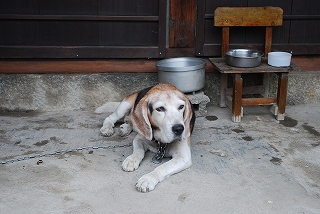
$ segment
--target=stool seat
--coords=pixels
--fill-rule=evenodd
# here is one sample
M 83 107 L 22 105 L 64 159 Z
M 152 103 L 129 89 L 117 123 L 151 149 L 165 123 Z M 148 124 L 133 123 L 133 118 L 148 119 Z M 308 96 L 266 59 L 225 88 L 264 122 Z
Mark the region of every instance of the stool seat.
M 276 73 L 287 72 L 296 71 L 300 71 L 300 67 L 299 67 L 293 63 L 290 64 L 290 66 L 284 67 L 275 67 L 268 65 L 267 60 L 267 58 L 263 57 L 259 66 L 255 67 L 244 68 L 231 66 L 226 63 L 226 59 L 224 58 L 209 58 L 209 61 L 217 68 L 220 73 L 226 73 L 230 74 L 239 73 Z
M 294 71 L 300 71 L 299 67 L 292 63 L 287 67 L 272 67 L 267 64 L 267 59 L 263 58 L 260 66 L 255 67 L 251 68 L 240 68 L 227 65 L 225 58 L 209 58 L 210 62 L 214 65 L 221 74 L 222 80 L 227 80 L 227 76 L 228 74 L 232 75 L 233 79 L 232 97 L 231 97 L 227 87 L 227 81 L 221 81 L 221 84 L 226 84 L 221 86 L 220 107 L 224 107 L 229 106 L 232 110 L 232 122 L 241 122 L 241 118 L 243 115 L 243 106 L 250 106 L 271 105 L 272 107 L 271 109 L 274 115 L 276 115 L 277 120 L 284 120 L 284 116 L 285 112 L 288 82 L 288 76 L 289 72 Z M 243 92 L 253 91 L 256 93 L 261 92 L 265 92 L 265 90 L 260 90 L 256 87 L 249 87 L 243 88 L 243 80 L 240 74 L 249 74 L 251 73 L 275 73 L 278 77 L 278 84 L 277 93 L 276 97 L 266 97 L 266 93 L 260 95 L 263 97 L 253 98 L 243 98 Z

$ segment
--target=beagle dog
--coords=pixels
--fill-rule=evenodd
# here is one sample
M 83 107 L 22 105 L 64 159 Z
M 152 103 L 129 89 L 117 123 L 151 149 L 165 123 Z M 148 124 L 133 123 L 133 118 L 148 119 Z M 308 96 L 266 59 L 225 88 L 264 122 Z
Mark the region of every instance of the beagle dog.
M 129 134 L 132 129 L 137 132 L 137 136 L 133 139 L 133 154 L 127 157 L 122 164 L 122 169 L 129 172 L 137 169 L 144 157 L 147 150 L 156 153 L 152 161 L 159 163 L 164 156 L 173 158 L 155 168 L 153 171 L 143 176 L 137 181 L 136 186 L 137 190 L 143 192 L 148 192 L 153 190 L 158 183 L 163 181 L 166 177 L 179 172 L 191 166 L 190 136 L 193 130 L 195 120 L 195 116 L 193 108 L 187 96 L 172 85 L 168 84 L 158 84 L 138 92 L 134 93 L 124 98 L 123 100 L 112 114 L 103 121 L 103 126 L 99 131 L 106 136 L 110 136 L 114 133 L 113 129 L 115 122 L 129 114 L 132 124 L 128 121 L 121 126 L 122 135 Z

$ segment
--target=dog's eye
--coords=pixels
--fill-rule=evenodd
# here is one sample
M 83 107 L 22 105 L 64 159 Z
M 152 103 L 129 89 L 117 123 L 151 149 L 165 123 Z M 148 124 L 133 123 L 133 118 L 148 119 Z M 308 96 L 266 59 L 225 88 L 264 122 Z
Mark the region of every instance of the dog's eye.
M 161 106 L 161 107 L 156 108 L 156 109 L 158 112 L 162 112 L 165 111 L 165 108 Z
M 178 109 L 180 110 L 184 108 L 184 105 L 180 105 Z

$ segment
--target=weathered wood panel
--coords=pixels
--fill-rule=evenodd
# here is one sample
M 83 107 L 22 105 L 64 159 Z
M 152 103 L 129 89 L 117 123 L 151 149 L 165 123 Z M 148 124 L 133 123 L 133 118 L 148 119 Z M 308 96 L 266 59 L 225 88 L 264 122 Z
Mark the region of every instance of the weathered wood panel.
M 195 41 L 195 34 L 196 12 L 197 7 L 196 0 L 171 0 L 170 3 L 170 39 L 169 46 L 175 48 L 185 48 L 194 47 Z
M 165 56 L 166 22 L 166 0 L 139 0 L 135 1 L 115 0 L 90 0 L 73 1 L 57 0 L 53 1 L 45 0 L 5 0 L 0 2 L 0 27 L 1 31 L 0 44 L 0 58 L 161 58 Z
M 249 27 L 256 26 L 281 26 L 283 18 L 283 12 L 281 8 L 277 7 L 218 7 L 215 12 L 214 26 L 224 27 L 231 26 L 246 27 L 251 26 Z

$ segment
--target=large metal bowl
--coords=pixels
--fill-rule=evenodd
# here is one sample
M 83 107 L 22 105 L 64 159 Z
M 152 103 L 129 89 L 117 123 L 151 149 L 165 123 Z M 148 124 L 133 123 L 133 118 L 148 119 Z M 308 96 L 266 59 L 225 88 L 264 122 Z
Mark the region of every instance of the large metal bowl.
M 197 91 L 201 89 L 205 86 L 205 72 L 206 60 L 200 58 L 188 57 L 181 57 L 177 58 L 165 59 L 157 62 L 156 65 L 158 72 L 158 76 L 159 82 L 165 83 L 169 83 L 174 85 L 180 90 L 185 93 L 189 92 L 193 92 Z
M 225 52 L 226 56 L 226 63 L 231 66 L 238 67 L 245 67 L 243 68 L 255 67 L 259 66 L 261 63 L 261 59 L 264 54 L 263 52 L 257 50 L 245 49 L 230 49 Z

